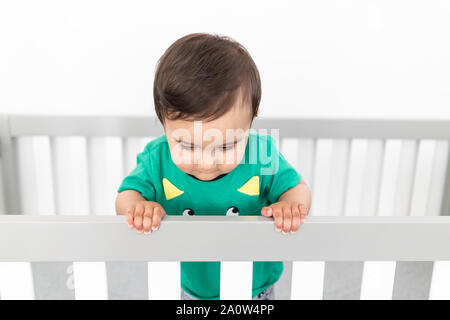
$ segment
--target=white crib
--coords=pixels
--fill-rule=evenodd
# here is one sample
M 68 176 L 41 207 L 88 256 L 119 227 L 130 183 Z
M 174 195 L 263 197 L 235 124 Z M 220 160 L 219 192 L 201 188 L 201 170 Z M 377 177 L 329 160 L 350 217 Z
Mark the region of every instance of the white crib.
M 41 116 L 3 115 L 0 119 L 0 292 L 0 299 L 180 299 L 179 261 L 221 261 L 221 299 L 251 299 L 252 261 L 284 261 L 285 271 L 276 286 L 276 299 L 450 299 L 450 251 L 446 245 L 450 239 L 450 121 L 382 120 L 344 119 L 256 119 L 253 128 L 279 129 L 279 146 L 286 158 L 298 169 L 312 190 L 313 202 L 307 222 L 297 234 L 285 236 L 273 230 L 273 222 L 267 217 L 187 217 L 166 216 L 159 230 L 151 235 L 138 234 L 126 227 L 124 216 L 114 216 L 114 202 L 117 188 L 122 178 L 134 167 L 137 154 L 150 139 L 164 133 L 156 118 Z M 205 236 L 215 240 L 205 244 Z M 250 241 L 256 237 L 263 239 L 257 243 Z

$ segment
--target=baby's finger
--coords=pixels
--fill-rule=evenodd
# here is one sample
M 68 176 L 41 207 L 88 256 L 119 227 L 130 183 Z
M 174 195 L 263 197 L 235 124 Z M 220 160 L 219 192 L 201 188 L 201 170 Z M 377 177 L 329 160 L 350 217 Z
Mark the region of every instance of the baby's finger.
M 134 224 L 138 233 L 142 233 L 143 216 L 145 208 L 144 205 L 138 204 L 137 204 L 135 209 L 134 218 Z
M 275 208 L 277 209 L 272 208 L 273 212 L 273 213 L 275 228 L 276 231 L 281 231 L 283 224 L 283 214 L 281 208 Z
M 271 207 L 269 206 L 267 206 L 262 208 L 261 213 L 264 216 L 268 216 L 268 217 L 273 215 L 273 211 Z
M 152 206 L 147 205 L 145 208 L 144 214 L 143 225 L 144 234 L 148 234 L 152 231 L 149 229 L 151 229 L 153 214 L 153 210 Z
M 298 207 L 297 206 L 293 206 L 292 211 L 292 218 L 291 233 L 294 233 L 299 229 L 300 225 L 300 212 Z
M 287 234 L 290 231 L 292 222 L 292 215 L 290 207 L 284 207 L 283 210 L 283 225 L 282 230 L 283 234 Z
M 160 222 L 163 215 L 165 214 L 163 209 L 160 207 L 155 207 L 153 213 L 152 230 L 158 230 L 159 228 Z
M 304 223 L 307 215 L 308 213 L 306 206 L 302 204 L 299 205 L 300 217 L 300 223 Z
M 130 208 L 127 211 L 126 222 L 129 228 L 133 228 L 134 226 L 133 220 L 134 210 L 134 206 Z

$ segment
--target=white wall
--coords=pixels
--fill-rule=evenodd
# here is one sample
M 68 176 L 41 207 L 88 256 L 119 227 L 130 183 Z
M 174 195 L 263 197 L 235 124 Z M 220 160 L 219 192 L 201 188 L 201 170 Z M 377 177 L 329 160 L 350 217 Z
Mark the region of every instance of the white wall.
M 383 1 L 215 1 L 2 1 L 0 3 L 0 112 L 18 113 L 67 114 L 106 114 L 139 115 L 153 114 L 152 88 L 154 71 L 157 60 L 172 42 L 184 35 L 193 32 L 208 32 L 228 35 L 239 41 L 250 51 L 261 73 L 263 85 L 261 112 L 262 116 L 340 117 L 450 118 L 450 2 L 397 0 Z

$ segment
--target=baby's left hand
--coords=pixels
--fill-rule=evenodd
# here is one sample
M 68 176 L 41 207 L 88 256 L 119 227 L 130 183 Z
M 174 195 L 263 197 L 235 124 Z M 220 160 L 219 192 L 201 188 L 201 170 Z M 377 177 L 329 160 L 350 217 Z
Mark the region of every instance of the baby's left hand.
M 307 207 L 303 204 L 297 202 L 283 201 L 279 201 L 268 206 L 262 207 L 261 214 L 268 217 L 272 216 L 274 217 L 275 231 L 282 231 L 283 234 L 294 233 L 297 231 L 301 224 L 305 222 L 305 219 L 308 213 Z

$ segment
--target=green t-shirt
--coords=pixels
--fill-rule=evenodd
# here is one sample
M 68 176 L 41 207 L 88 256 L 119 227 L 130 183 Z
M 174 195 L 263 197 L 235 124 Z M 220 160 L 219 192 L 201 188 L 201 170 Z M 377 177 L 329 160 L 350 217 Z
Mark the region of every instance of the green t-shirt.
M 164 134 L 149 142 L 143 151 L 137 155 L 137 166 L 124 178 L 117 192 L 131 189 L 139 192 L 148 201 L 155 201 L 162 205 L 167 215 L 225 215 L 229 216 L 242 215 L 261 215 L 261 209 L 265 206 L 277 202 L 280 195 L 300 182 L 302 177 L 285 159 L 277 149 L 275 139 L 269 135 L 262 135 L 250 130 L 244 156 L 239 164 L 232 171 L 217 179 L 208 181 L 200 180 L 182 171 L 172 160 L 167 139 Z M 205 262 L 191 261 L 180 261 L 181 275 L 181 288 L 191 295 L 199 299 L 220 300 L 220 261 L 209 261 Z M 254 261 L 253 265 L 252 298 L 279 280 L 283 270 L 283 261 Z

